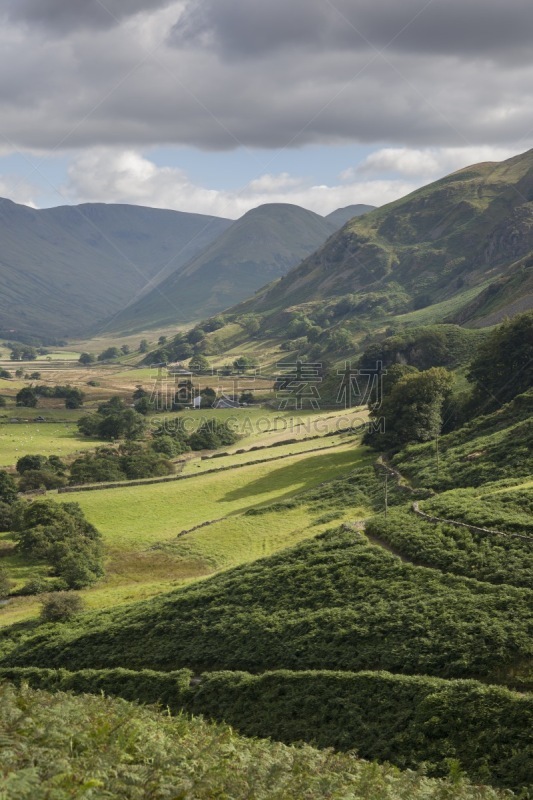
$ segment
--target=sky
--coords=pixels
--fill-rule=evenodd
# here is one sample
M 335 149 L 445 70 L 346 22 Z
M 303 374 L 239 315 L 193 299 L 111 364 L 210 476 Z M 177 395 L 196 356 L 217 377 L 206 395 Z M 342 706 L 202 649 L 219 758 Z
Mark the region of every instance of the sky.
M 84 202 L 130 203 L 234 218 L 267 201 L 295 203 L 321 214 L 355 203 L 382 205 L 467 164 L 504 159 L 533 148 L 533 4 L 528 0 L 338 0 L 3 0 L 0 7 L 0 196 L 38 208 Z

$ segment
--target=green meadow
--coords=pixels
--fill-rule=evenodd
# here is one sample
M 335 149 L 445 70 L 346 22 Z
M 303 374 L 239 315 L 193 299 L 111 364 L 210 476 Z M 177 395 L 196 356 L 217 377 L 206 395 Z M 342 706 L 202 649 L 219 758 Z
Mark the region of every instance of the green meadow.
M 75 423 L 42 423 L 31 422 L 27 423 L 10 423 L 0 424 L 0 467 L 13 466 L 22 455 L 32 454 L 68 456 L 82 450 L 94 448 L 99 444 L 92 440 L 79 436 Z M 23 412 L 25 416 L 27 411 L 37 411 L 24 409 Z
M 222 570 L 266 556 L 316 535 L 328 527 L 327 523 L 317 523 L 316 515 L 304 506 L 280 514 L 274 512 L 255 517 L 242 516 L 249 509 L 285 500 L 325 482 L 339 477 L 371 460 L 367 450 L 352 439 L 316 454 L 303 452 L 273 462 L 248 465 L 235 469 L 219 469 L 216 473 L 199 475 L 187 480 L 58 495 L 50 494 L 56 500 L 79 503 L 87 517 L 102 533 L 107 553 L 106 576 L 102 581 L 82 593 L 89 607 L 100 608 L 147 598 Z M 15 598 L 1 613 L 1 624 L 5 625 L 36 615 L 39 605 L 35 598 Z M 18 584 L 24 583 L 35 568 L 17 556 L 4 556 L 4 562 Z M 366 510 L 355 507 L 346 509 L 345 519 L 354 519 L 364 516 Z M 177 539 L 180 533 L 210 520 L 214 523 Z M 6 548 L 13 545 L 7 533 L 2 544 Z M 269 452 L 276 455 L 285 448 L 272 448 Z M 203 463 L 218 466 L 217 459 Z

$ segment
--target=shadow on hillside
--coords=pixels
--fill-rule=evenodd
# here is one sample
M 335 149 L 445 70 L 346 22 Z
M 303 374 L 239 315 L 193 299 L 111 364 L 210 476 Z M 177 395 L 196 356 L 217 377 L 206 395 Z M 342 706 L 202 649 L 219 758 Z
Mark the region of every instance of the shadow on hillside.
M 271 499 L 271 502 L 278 502 L 292 496 L 297 492 L 301 492 L 309 489 L 324 481 L 331 480 L 358 466 L 366 458 L 366 453 L 362 453 L 356 448 L 341 453 L 325 454 L 318 454 L 301 460 L 294 464 L 281 467 L 256 480 L 249 482 L 230 492 L 220 499 L 221 503 L 247 498 L 259 500 L 260 495 L 270 493 L 278 489 L 288 489 L 284 494 Z

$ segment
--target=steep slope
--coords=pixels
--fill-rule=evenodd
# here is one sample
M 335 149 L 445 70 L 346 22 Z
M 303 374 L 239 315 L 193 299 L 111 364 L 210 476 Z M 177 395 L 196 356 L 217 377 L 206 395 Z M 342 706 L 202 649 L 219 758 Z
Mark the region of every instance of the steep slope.
M 67 336 L 81 332 L 120 310 L 151 282 L 162 278 L 197 254 L 230 225 L 230 221 L 213 217 L 125 205 L 90 204 L 36 210 L 5 200 L 0 200 L 0 329 L 14 337 L 17 331 L 47 336 Z
M 533 240 L 533 150 L 500 163 L 483 163 L 464 169 L 414 192 L 406 197 L 352 220 L 335 236 L 282 280 L 269 287 L 239 310 L 270 313 L 306 303 L 320 303 L 353 293 L 363 315 L 365 298 L 389 297 L 393 294 L 401 300 L 399 310 L 407 312 L 451 299 L 466 294 L 463 305 L 472 298 L 472 290 L 479 287 L 479 292 L 493 284 L 486 295 L 466 313 L 457 317 L 464 324 L 475 318 L 477 324 L 492 324 L 519 302 L 520 311 L 533 306 L 531 283 Z
M 349 221 L 355 217 L 360 216 L 369 212 L 375 210 L 375 206 L 360 204 L 356 204 L 338 209 L 326 216 L 326 219 L 334 225 L 338 230 Z
M 116 330 L 136 329 L 151 325 L 193 320 L 216 313 L 247 298 L 262 286 L 283 275 L 323 244 L 337 229 L 335 225 L 314 213 L 294 205 L 284 204 L 266 204 L 248 212 L 201 254 L 182 269 L 178 269 L 156 289 L 127 308 L 112 324 Z

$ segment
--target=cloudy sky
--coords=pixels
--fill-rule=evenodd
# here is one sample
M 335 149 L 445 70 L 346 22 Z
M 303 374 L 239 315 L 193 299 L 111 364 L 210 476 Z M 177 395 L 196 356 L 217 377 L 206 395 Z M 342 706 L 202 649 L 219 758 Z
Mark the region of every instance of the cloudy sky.
M 342 0 L 3 0 L 0 6 L 0 196 L 38 207 L 90 201 L 125 202 L 235 217 L 264 202 L 294 202 L 323 214 L 350 203 L 383 204 L 462 166 L 481 160 L 500 160 L 533 147 L 533 4 L 528 0 Z

